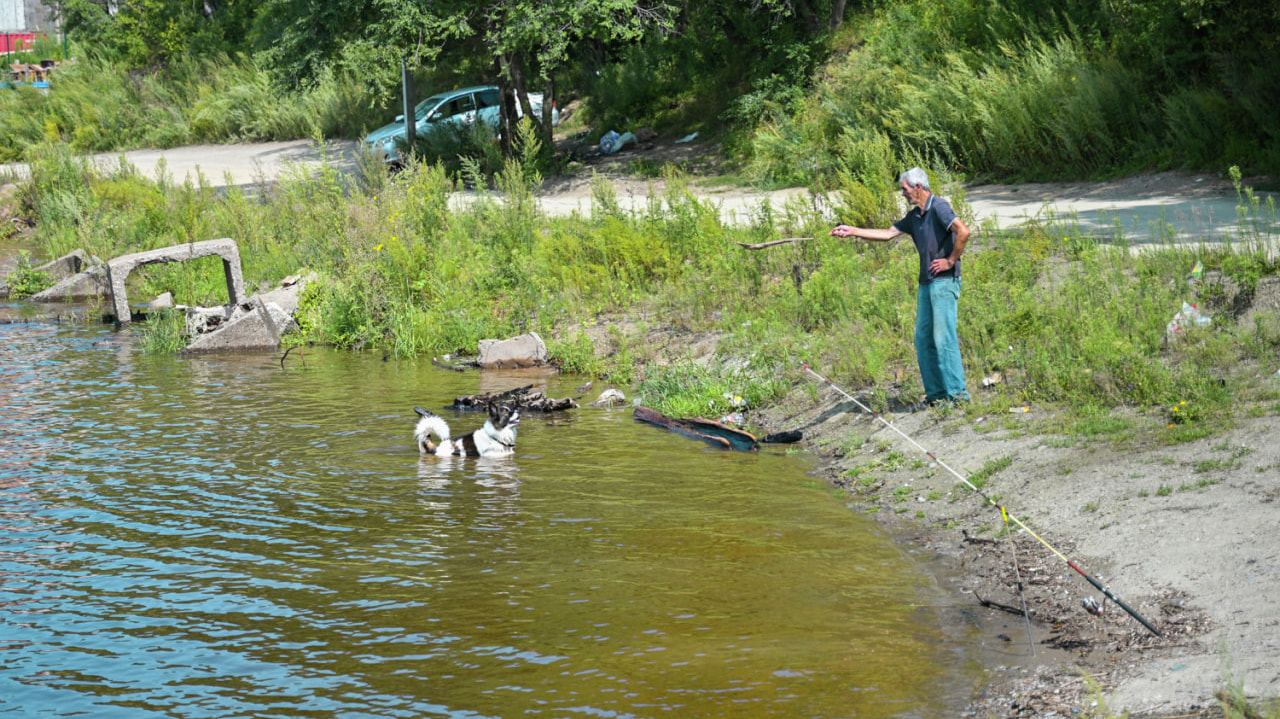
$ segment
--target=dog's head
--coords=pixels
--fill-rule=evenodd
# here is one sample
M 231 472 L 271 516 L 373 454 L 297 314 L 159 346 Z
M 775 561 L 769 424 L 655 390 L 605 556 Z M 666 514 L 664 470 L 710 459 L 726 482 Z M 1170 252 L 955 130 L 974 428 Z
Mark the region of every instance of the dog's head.
M 488 405 L 488 418 L 493 427 L 499 431 L 509 429 L 513 429 L 519 424 L 520 418 L 520 413 L 517 407 L 509 404 L 493 402 Z

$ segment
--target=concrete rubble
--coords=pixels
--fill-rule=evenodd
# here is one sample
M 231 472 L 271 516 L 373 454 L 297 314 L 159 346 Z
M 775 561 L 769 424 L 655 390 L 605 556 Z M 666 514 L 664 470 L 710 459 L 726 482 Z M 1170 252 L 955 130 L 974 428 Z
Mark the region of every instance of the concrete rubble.
M 109 295 L 109 285 L 106 280 L 106 267 L 102 260 L 86 254 L 82 248 L 61 257 L 32 269 L 33 271 L 43 273 L 51 279 L 55 281 L 54 285 L 28 298 L 32 302 L 45 303 L 77 301 Z M 9 297 L 9 288 L 4 283 L 0 283 L 0 298 Z
M 283 334 L 298 329 L 293 316 L 298 306 L 298 298 L 308 282 L 314 280 L 315 274 L 302 277 L 291 276 L 285 279 L 280 286 L 268 292 L 253 295 L 245 303 L 217 308 L 194 308 L 187 311 L 187 328 L 192 341 L 180 354 L 194 354 L 278 349 Z
M 600 394 L 597 399 L 589 403 L 589 406 L 596 407 L 618 407 L 623 405 L 626 401 L 625 393 L 615 388 L 609 388 Z
M 543 340 L 535 331 L 505 340 L 480 340 L 478 346 L 479 353 L 477 364 L 480 368 L 489 369 L 530 367 L 545 365 L 549 360 L 549 353 Z

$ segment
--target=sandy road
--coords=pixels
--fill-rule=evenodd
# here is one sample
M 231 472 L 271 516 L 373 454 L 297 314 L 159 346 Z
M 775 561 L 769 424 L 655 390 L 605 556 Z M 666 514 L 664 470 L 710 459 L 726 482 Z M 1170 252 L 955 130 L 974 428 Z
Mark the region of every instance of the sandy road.
M 1100 235 L 1122 233 L 1130 242 L 1145 243 L 1175 238 L 1182 241 L 1239 238 L 1238 207 L 1242 204 L 1231 184 L 1218 175 L 1166 172 L 1124 178 L 1108 182 L 1030 183 L 1015 185 L 979 185 L 966 187 L 966 198 L 978 222 L 1007 228 L 1031 221 L 1076 226 L 1083 232 Z M 342 173 L 356 173 L 356 142 L 348 140 L 328 141 L 321 147 L 309 140 L 250 144 L 188 146 L 161 150 L 142 150 L 91 156 L 91 162 L 107 171 L 125 160 L 146 176 L 156 178 L 160 172 L 178 182 L 203 178 L 209 185 L 250 187 L 277 181 L 291 172 L 304 172 L 326 162 Z M 718 203 L 726 223 L 747 223 L 766 200 L 777 211 L 790 201 L 810 202 L 806 189 L 796 188 L 766 192 L 740 188 L 701 189 L 694 183 L 693 190 Z M 541 199 L 545 213 L 560 216 L 590 212 L 591 196 L 589 180 L 580 177 L 550 181 Z M 619 204 L 625 209 L 645 209 L 650 193 L 663 190 L 660 182 L 619 178 L 615 183 Z M 1267 215 L 1268 201 L 1276 202 L 1275 193 L 1259 193 L 1263 209 L 1256 226 L 1280 237 L 1280 221 L 1274 211 Z M 0 165 L 0 170 L 24 174 L 27 168 L 20 165 Z M 454 205 L 469 202 L 474 193 L 457 193 Z

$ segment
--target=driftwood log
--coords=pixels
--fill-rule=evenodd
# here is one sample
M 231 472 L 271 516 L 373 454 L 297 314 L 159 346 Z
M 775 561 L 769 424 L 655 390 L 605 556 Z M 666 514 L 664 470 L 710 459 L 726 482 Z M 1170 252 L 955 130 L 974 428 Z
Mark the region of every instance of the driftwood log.
M 655 425 L 707 443 L 721 448 L 745 451 L 757 449 L 759 442 L 755 436 L 739 429 L 727 426 L 719 422 L 703 418 L 673 418 L 646 407 L 637 406 L 633 414 L 634 418 L 639 421 Z
M 546 412 L 567 410 L 580 407 L 573 398 L 552 399 L 548 397 L 544 392 L 533 385 L 526 386 L 499 393 L 485 393 L 456 397 L 453 403 L 445 408 L 454 410 L 471 409 L 485 409 L 492 404 L 510 404 L 523 411 Z

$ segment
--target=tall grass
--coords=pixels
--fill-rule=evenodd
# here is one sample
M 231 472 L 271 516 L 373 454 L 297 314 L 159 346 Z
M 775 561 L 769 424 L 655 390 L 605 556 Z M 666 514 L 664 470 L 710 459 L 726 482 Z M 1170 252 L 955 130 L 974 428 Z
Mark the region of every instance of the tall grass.
M 478 340 L 538 330 L 571 368 L 607 373 L 617 382 L 638 379 L 659 396 L 680 385 L 684 395 L 714 397 L 797 376 L 799 362 L 812 362 L 840 384 L 913 401 L 922 393 L 912 344 L 917 260 L 910 243 L 855 243 L 823 237 L 835 219 L 804 205 L 760 209 L 756 226 L 725 227 L 714 204 L 691 196 L 678 173 L 669 173 L 667 188 L 640 210 L 624 211 L 598 186 L 599 203 L 590 216 L 546 217 L 536 194 L 535 148 L 507 165 L 496 180 L 505 195 L 486 194 L 465 209 L 450 210 L 451 181 L 442 166 L 417 164 L 366 190 L 331 171 L 291 175 L 257 198 L 190 184 L 158 184 L 128 171 L 87 168 L 61 146 L 45 145 L 34 153 L 33 178 L 23 191 L 37 218 L 37 237 L 50 257 L 81 245 L 102 258 L 197 239 L 229 236 L 239 242 L 249 287 L 307 269 L 319 275 L 301 302 L 302 339 L 405 356 L 474 351 Z M 1241 326 L 1207 284 L 1189 284 L 1189 271 L 1197 262 L 1248 290 L 1280 270 L 1262 248 L 1271 236 L 1235 245 L 1166 245 L 1138 253 L 1048 225 L 1010 233 L 983 227 L 966 259 L 960 328 L 963 360 L 972 385 L 997 370 L 1006 380 L 990 393 L 975 393 L 975 404 L 1055 404 L 1087 415 L 1123 405 L 1162 415 L 1186 400 L 1197 404 L 1197 417 L 1211 418 L 1242 398 L 1267 396 L 1260 384 L 1217 382 L 1243 364 L 1268 363 L 1280 352 L 1280 319 L 1263 311 Z M 734 361 L 710 383 L 692 374 L 677 382 L 660 379 L 642 333 L 632 338 L 616 328 L 591 340 L 591 328 L 621 317 L 678 332 L 719 334 L 721 358 Z M 226 284 L 215 264 L 181 263 L 139 270 L 143 294 L 172 291 L 182 304 L 223 303 Z M 1166 325 L 1184 301 L 1203 303 L 1215 322 L 1167 341 Z M 757 241 L 777 231 L 825 238 L 749 253 L 734 243 Z M 866 191 L 868 207 L 892 207 L 892 199 Z M 937 171 L 938 188 L 952 181 Z
M 287 93 L 272 84 L 268 70 L 243 57 L 190 58 L 153 71 L 129 71 L 107 60 L 89 56 L 59 66 L 47 93 L 26 87 L 0 91 L 0 161 L 21 160 L 29 149 L 43 142 L 62 142 L 79 151 L 100 152 L 147 147 L 169 148 L 181 144 L 279 140 L 321 136 L 354 136 L 385 121 L 374 89 L 357 79 L 335 71 L 325 73 L 315 85 Z
M 1280 128 L 1263 67 L 1240 71 L 1230 63 L 1217 78 L 1178 83 L 1170 89 L 1158 85 L 1151 67 L 1122 59 L 1121 50 L 1108 50 L 1098 37 L 1080 32 L 1066 20 L 1027 20 L 1008 9 L 1009 3 L 972 3 L 965 0 L 906 2 L 855 23 L 853 50 L 835 58 L 815 82 L 815 90 L 798 109 L 762 122 L 745 148 L 750 175 L 769 184 L 831 186 L 846 164 L 859 168 L 858 149 L 872 143 L 890 148 L 893 167 L 910 166 L 917 159 L 964 174 L 1019 179 L 1080 178 L 1142 169 L 1189 166 L 1218 170 L 1234 163 L 1262 173 L 1280 166 Z

